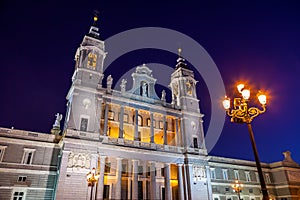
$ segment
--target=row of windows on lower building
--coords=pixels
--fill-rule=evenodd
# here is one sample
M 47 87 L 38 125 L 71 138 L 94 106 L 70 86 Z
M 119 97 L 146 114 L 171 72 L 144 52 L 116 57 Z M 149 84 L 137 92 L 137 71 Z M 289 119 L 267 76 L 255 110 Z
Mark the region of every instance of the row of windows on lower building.
M 222 176 L 223 180 L 229 180 L 228 173 L 228 169 L 222 169 Z M 245 181 L 248 182 L 252 182 L 255 180 L 252 180 L 250 175 L 250 171 L 245 171 Z M 214 168 L 212 168 L 211 167 L 210 172 L 211 179 L 217 179 L 216 174 L 216 172 Z M 233 170 L 234 174 L 234 180 L 240 180 L 240 175 L 239 170 Z M 271 183 L 270 174 L 268 173 L 263 174 L 265 175 L 266 183 Z M 257 172 L 255 172 L 256 178 L 255 182 L 259 182 L 259 177 Z
M 33 157 L 34 155 L 35 149 L 24 148 L 23 152 L 22 161 L 21 159 L 21 164 L 32 164 Z M 2 162 L 6 148 L 8 147 L 6 146 L 0 146 L 0 162 Z

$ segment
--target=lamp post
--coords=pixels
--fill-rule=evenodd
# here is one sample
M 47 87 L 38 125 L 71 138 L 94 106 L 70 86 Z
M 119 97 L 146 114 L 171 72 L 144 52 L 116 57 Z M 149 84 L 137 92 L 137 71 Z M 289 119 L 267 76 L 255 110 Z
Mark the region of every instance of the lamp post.
M 98 174 L 100 173 L 96 173 L 96 169 L 94 167 L 86 176 L 89 188 L 90 186 L 91 188 L 90 200 L 93 200 L 93 189 L 95 185 L 96 182 L 97 184 L 100 175 Z
M 243 184 L 242 184 L 237 180 L 235 180 L 235 181 L 231 186 L 234 192 L 236 192 L 238 195 L 238 199 L 240 200 L 240 192 L 241 192 L 243 188 Z
M 254 107 L 249 107 L 250 90 L 246 88 L 245 88 L 244 84 L 240 84 L 236 87 L 241 94 L 242 98 L 234 98 L 233 104 L 233 108 L 231 110 L 230 105 L 230 100 L 226 95 L 224 100 L 223 101 L 223 105 L 226 111 L 227 115 L 231 117 L 231 122 L 242 123 L 246 123 L 247 125 L 250 137 L 256 163 L 258 173 L 260 181 L 262 194 L 263 194 L 263 200 L 269 200 L 268 194 L 260 162 L 258 154 L 251 124 L 252 120 L 257 116 L 265 112 L 266 110 L 266 95 L 265 95 L 261 92 L 260 91 L 257 95 L 258 99 L 262 107 L 262 109 L 261 109 Z

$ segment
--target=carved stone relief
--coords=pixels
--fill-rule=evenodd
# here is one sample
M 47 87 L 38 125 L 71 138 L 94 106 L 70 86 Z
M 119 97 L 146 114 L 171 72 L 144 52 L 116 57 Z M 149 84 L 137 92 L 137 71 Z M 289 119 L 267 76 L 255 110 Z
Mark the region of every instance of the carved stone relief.
M 75 153 L 71 152 L 68 157 L 68 168 L 84 168 L 88 169 L 90 168 L 91 160 L 91 156 L 89 154 L 79 153 L 73 154 Z

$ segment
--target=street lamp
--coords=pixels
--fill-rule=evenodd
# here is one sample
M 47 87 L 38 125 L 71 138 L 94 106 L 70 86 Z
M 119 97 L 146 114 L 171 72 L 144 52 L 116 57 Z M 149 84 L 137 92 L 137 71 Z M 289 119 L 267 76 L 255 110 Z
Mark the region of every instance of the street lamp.
M 100 175 L 98 174 L 100 173 L 96 173 L 96 169 L 94 167 L 86 176 L 89 188 L 90 186 L 91 188 L 90 200 L 93 200 L 93 189 L 96 182 L 97 184 Z
M 266 106 L 267 100 L 266 95 L 259 91 L 257 95 L 257 97 L 262 107 L 262 109 L 261 109 L 254 107 L 249 107 L 248 104 L 250 96 L 250 90 L 246 88 L 244 84 L 240 84 L 236 87 L 241 94 L 242 98 L 234 98 L 233 104 L 233 108 L 231 109 L 230 110 L 231 105 L 230 100 L 226 95 L 223 101 L 223 107 L 225 108 L 226 112 L 231 118 L 231 122 L 242 123 L 246 123 L 247 125 L 251 141 L 255 159 L 258 173 L 260 181 L 262 193 L 263 195 L 263 200 L 269 200 L 268 194 L 260 162 L 257 150 L 253 132 L 251 124 L 252 120 L 257 116 L 265 112 L 266 110 Z
M 240 200 L 240 192 L 241 192 L 243 188 L 243 184 L 242 184 L 237 180 L 235 180 L 235 183 L 231 185 L 232 188 L 234 192 L 236 192 L 238 195 L 238 199 Z

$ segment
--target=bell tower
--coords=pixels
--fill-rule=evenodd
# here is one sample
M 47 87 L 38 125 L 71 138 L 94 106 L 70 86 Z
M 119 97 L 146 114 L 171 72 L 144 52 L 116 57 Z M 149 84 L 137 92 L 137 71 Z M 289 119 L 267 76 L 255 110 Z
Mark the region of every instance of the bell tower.
M 204 154 L 206 154 L 206 150 L 204 138 L 203 123 L 202 117 L 205 116 L 200 113 L 199 102 L 197 98 L 196 89 L 196 84 L 197 82 L 194 78 L 194 74 L 192 70 L 188 66 L 185 62 L 185 59 L 181 55 L 181 49 L 178 50 L 179 55 L 175 69 L 175 70 L 171 75 L 171 81 L 170 86 L 172 94 L 172 103 L 175 108 L 181 109 L 183 118 L 182 119 L 182 124 L 184 136 L 184 147 L 188 149 L 190 148 L 201 149 Z
M 99 92 L 102 86 L 103 72 L 103 65 L 106 54 L 104 46 L 104 41 L 100 40 L 99 29 L 97 25 L 98 18 L 96 14 L 94 17 L 94 22 L 89 31 L 84 37 L 82 42 L 78 48 L 75 55 L 75 69 L 72 78 L 72 85 L 67 96 L 68 103 L 67 104 L 67 110 L 64 128 L 66 135 L 70 136 L 77 131 L 83 136 L 93 137 L 93 133 L 97 133 L 97 137 L 99 134 L 100 127 L 99 123 L 101 110 L 101 98 L 99 98 Z M 94 134 L 94 135 L 96 139 L 96 134 Z

